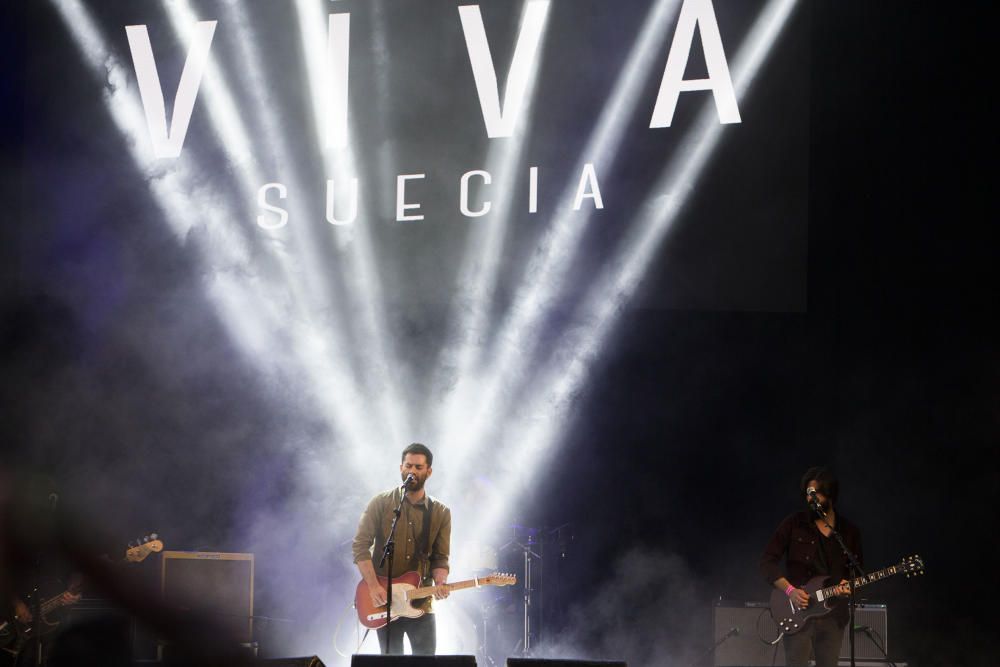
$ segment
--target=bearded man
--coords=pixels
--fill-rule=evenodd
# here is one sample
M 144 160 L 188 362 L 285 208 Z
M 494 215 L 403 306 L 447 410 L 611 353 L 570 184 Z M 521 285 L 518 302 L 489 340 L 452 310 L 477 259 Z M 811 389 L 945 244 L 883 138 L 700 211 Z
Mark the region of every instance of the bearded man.
M 425 492 L 425 484 L 432 474 L 433 453 L 421 443 L 414 443 L 403 449 L 399 471 L 404 484 L 378 494 L 370 500 L 360 519 L 353 545 L 353 559 L 367 587 L 373 604 L 377 607 L 387 604 L 387 592 L 377 576 L 387 576 L 388 559 L 380 570 L 375 567 L 373 556 L 381 557 L 394 517 L 394 511 L 399 505 L 403 494 L 400 516 L 394 538 L 395 546 L 392 573 L 394 579 L 413 570 L 420 574 L 421 586 L 435 585 L 435 598 L 442 599 L 448 596 L 447 582 L 451 533 L 451 513 L 448 507 Z M 391 633 L 385 625 L 377 631 L 382 654 L 403 654 L 403 634 L 408 635 L 413 655 L 433 655 L 436 650 L 436 632 L 431 597 L 413 602 L 426 613 L 415 618 L 401 617 L 391 623 Z M 391 638 L 386 646 L 386 634 Z

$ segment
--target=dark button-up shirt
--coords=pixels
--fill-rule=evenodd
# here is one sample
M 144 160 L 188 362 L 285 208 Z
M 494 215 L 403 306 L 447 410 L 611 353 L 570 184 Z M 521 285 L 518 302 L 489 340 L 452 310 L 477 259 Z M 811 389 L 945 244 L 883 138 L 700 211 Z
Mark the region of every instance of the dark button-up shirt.
M 824 537 L 816 525 L 811 512 L 801 511 L 786 517 L 779 525 L 765 548 L 760 560 L 760 572 L 770 585 L 784 575 L 794 586 L 800 587 L 814 577 L 820 576 L 829 577 L 834 583 L 850 578 L 849 564 L 834 536 Z M 854 524 L 837 514 L 835 528 L 841 535 L 849 550 L 856 555 L 859 562 L 863 567 L 862 545 L 860 532 Z M 839 618 L 846 618 L 846 609 L 835 614 Z M 780 567 L 783 559 L 786 567 Z

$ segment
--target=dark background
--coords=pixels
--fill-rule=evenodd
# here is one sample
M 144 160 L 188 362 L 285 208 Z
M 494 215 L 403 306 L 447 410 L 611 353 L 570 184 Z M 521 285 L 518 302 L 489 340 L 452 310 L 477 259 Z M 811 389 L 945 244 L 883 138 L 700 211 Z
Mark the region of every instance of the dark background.
M 991 73 L 981 58 L 987 31 L 979 2 L 952 11 L 937 3 L 813 2 L 810 152 L 809 312 L 793 314 L 637 310 L 629 312 L 628 335 L 586 393 L 592 416 L 573 433 L 575 448 L 551 494 L 584 516 L 576 576 L 610 577 L 624 545 L 640 544 L 688 558 L 692 577 L 704 577 L 704 596 L 763 601 L 769 592 L 756 572 L 756 559 L 775 524 L 798 507 L 798 478 L 811 464 L 831 464 L 840 474 L 842 511 L 861 525 L 867 566 L 881 568 L 912 552 L 924 557 L 928 570 L 924 579 L 887 581 L 864 592 L 869 601 L 887 603 L 892 657 L 918 665 L 992 665 L 998 660 L 993 624 L 981 591 L 994 590 L 996 539 L 989 518 L 998 476 L 992 458 L 1000 413 L 995 305 L 995 241 L 991 157 L 996 144 L 990 113 L 977 92 Z M 580 493 L 579 479 L 594 483 Z
M 576 424 L 525 521 L 554 526 L 571 520 L 574 535 L 559 579 L 578 582 L 565 596 L 566 614 L 550 619 L 549 629 L 574 625 L 592 650 L 612 658 L 626 651 L 592 627 L 593 591 L 642 593 L 605 603 L 620 616 L 639 614 L 674 600 L 697 603 L 680 617 L 653 613 L 630 627 L 637 640 L 670 648 L 707 646 L 712 599 L 763 599 L 769 592 L 755 571 L 758 553 L 779 519 L 798 508 L 797 478 L 810 465 L 827 462 L 840 472 L 843 512 L 862 526 L 867 565 L 881 568 L 912 552 L 924 556 L 928 575 L 915 581 L 892 580 L 871 588 L 869 600 L 888 603 L 893 657 L 915 665 L 996 665 L 990 597 L 996 586 L 992 500 L 998 479 L 990 460 L 1000 413 L 997 374 L 992 186 L 996 135 L 989 98 L 992 76 L 984 2 L 949 8 L 942 3 L 811 2 L 808 289 L 805 313 L 629 307 L 614 349 L 607 351 L 579 403 Z M 59 422 L 61 388 L 75 380 L 105 396 L 129 396 L 131 385 L 156 388 L 116 414 L 144 437 L 164 444 L 154 473 L 203 495 L 191 523 L 237 536 L 239 525 L 227 525 L 231 500 L 200 489 L 258 484 L 252 453 L 227 448 L 207 452 L 171 438 L 186 431 L 174 411 L 151 409 L 202 391 L 191 419 L 227 424 L 227 415 L 247 430 L 270 428 L 266 412 L 246 409 L 268 398 L 234 362 L 231 374 L 189 375 L 177 386 L 156 386 L 157 371 L 132 344 L 102 338 L 99 311 L 84 319 L 30 278 L 46 258 L 15 256 L 4 259 L 3 385 L 5 459 L 76 479 L 117 461 L 124 444 L 101 440 L 108 428 Z M 4 198 L 9 204 L 22 198 L 20 68 L 4 76 Z M 74 429 L 64 456 L 36 450 L 30 436 L 55 428 Z M 9 212 L 3 236 L 30 237 L 33 220 Z M 293 473 L 272 468 L 267 493 L 280 498 Z M 28 45 L 7 29 L 9 63 Z M 652 593 L 622 571 L 639 562 Z M 112 276 L 98 281 L 112 302 L 119 287 Z M 239 410 L 226 399 L 233 385 L 241 385 Z M 93 257 L 71 243 L 52 251 Z M 135 509 L 120 524 L 145 525 Z M 196 548 L 197 531 L 186 529 L 190 548 Z M 96 243 L 81 233 L 78 244 Z

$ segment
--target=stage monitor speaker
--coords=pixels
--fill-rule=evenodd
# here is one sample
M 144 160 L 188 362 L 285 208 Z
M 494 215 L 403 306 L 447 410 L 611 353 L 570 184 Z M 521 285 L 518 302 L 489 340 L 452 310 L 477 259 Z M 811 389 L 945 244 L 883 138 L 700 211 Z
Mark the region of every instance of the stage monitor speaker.
M 547 659 L 525 658 L 507 658 L 507 667 L 627 667 L 626 661 L 608 661 L 573 659 Z
M 325 667 L 325 665 L 318 656 L 306 656 L 302 657 L 273 658 L 255 660 L 253 665 L 260 665 L 263 667 Z
M 476 660 L 474 655 L 435 655 L 431 656 L 413 655 L 356 654 L 352 656 L 351 667 L 476 667 Z
M 714 624 L 713 643 L 719 641 L 734 629 L 738 630 L 738 634 L 730 636 L 717 647 L 714 654 L 714 667 L 781 667 L 785 665 L 784 648 L 781 644 L 771 645 L 767 643 L 778 637 L 779 631 L 771 616 L 766 602 L 724 602 L 716 605 L 714 612 Z M 869 626 L 875 635 L 881 638 L 884 646 L 887 635 L 886 606 L 881 604 L 860 604 L 856 606 L 855 626 Z M 869 636 L 859 630 L 855 634 L 855 660 L 879 660 L 883 658 L 882 653 Z M 841 649 L 841 659 L 849 655 L 849 638 L 845 631 Z
M 249 643 L 253 641 L 253 597 L 254 555 L 247 553 L 190 552 L 174 551 L 163 551 L 162 555 L 161 588 L 164 604 L 174 609 L 189 609 L 196 613 L 206 614 L 221 630 L 229 633 L 236 642 Z

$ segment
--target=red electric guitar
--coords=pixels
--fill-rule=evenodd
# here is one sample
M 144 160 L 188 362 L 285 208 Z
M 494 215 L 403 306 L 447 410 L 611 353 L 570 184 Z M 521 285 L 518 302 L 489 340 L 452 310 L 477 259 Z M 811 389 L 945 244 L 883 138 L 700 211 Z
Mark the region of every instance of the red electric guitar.
M 420 574 L 414 570 L 393 578 L 391 613 L 391 621 L 401 617 L 414 618 L 424 615 L 425 611 L 412 605 L 412 601 L 429 597 L 434 595 L 438 587 L 432 586 L 420 587 Z M 386 625 L 386 605 L 374 606 L 367 585 L 362 579 L 356 589 L 355 603 L 360 623 L 368 628 L 377 629 Z M 509 586 L 516 583 L 516 578 L 513 574 L 495 573 L 489 576 L 445 584 L 449 592 L 465 589 L 486 586 Z M 387 587 L 387 578 L 379 576 L 378 581 L 383 587 Z

